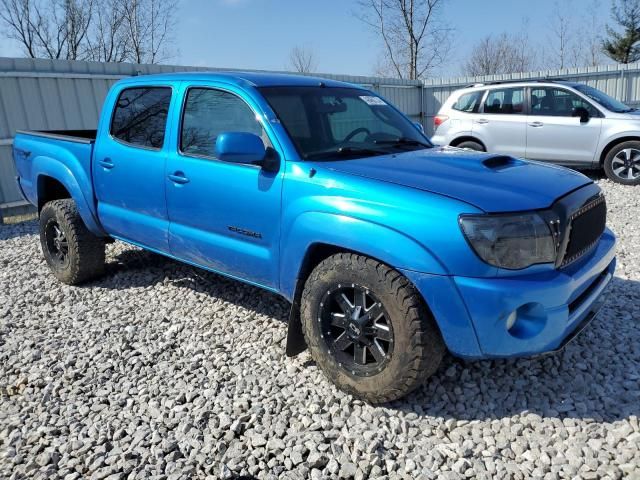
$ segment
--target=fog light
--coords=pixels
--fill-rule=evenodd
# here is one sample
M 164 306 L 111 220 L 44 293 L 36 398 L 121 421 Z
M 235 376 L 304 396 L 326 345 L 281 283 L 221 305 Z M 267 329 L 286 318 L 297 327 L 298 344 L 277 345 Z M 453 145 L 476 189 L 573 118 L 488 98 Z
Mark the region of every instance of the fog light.
M 529 303 L 519 307 L 519 308 L 510 314 L 506 321 L 506 326 L 509 333 L 513 336 L 520 339 L 526 339 L 531 338 L 539 334 L 545 327 L 547 320 L 547 314 L 545 309 L 540 303 Z

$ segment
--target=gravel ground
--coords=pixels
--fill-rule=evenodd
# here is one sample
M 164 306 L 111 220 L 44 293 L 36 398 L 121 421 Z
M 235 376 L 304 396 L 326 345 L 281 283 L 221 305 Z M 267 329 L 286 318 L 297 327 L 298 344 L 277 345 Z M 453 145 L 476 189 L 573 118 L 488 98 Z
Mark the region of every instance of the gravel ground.
M 449 357 L 423 388 L 401 401 L 375 408 L 335 390 L 306 353 L 292 360 L 284 356 L 288 304 L 272 295 L 118 243 L 108 247 L 109 273 L 103 279 L 83 287 L 61 286 L 48 271 L 39 249 L 36 222 L 0 227 L 0 478 L 110 478 L 411 478 L 640 478 L 640 248 L 640 190 L 598 180 L 608 194 L 609 224 L 620 237 L 618 272 L 605 307 L 598 319 L 561 354 L 534 359 L 466 363 Z

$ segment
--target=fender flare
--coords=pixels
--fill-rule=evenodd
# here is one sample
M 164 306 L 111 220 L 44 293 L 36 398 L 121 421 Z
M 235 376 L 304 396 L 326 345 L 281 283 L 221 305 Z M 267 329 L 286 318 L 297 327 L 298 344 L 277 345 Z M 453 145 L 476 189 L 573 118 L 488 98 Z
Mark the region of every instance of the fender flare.
M 94 212 L 93 203 L 88 202 L 80 185 L 74 174 L 63 161 L 44 156 L 38 156 L 33 159 L 33 177 L 36 181 L 35 198 L 37 205 L 39 201 L 40 189 L 40 183 L 44 177 L 49 177 L 54 179 L 61 183 L 67 190 L 76 204 L 80 215 L 87 228 L 94 234 L 98 236 L 108 236 L 102 228 Z M 85 179 L 85 183 L 91 180 Z

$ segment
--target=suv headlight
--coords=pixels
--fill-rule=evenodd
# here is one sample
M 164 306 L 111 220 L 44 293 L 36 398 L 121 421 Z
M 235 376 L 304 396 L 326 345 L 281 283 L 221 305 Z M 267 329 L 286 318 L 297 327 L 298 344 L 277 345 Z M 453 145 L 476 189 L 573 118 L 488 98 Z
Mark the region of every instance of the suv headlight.
M 543 218 L 536 213 L 523 213 L 525 214 L 471 215 L 461 215 L 459 221 L 462 231 L 477 255 L 488 264 L 501 268 L 510 269 L 522 269 L 535 264 L 555 262 L 556 256 L 555 242 L 551 230 Z

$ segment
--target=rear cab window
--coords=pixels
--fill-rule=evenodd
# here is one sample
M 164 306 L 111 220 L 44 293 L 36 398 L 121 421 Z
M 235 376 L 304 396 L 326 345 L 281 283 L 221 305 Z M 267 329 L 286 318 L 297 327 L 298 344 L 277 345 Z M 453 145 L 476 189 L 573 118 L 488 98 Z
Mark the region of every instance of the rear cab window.
M 462 94 L 454 103 L 451 108 L 458 111 L 469 113 L 477 113 L 479 110 L 482 98 L 486 90 L 479 90 Z
M 483 112 L 487 114 L 524 114 L 524 100 L 525 96 L 523 87 L 518 87 L 516 88 L 502 88 L 489 90 L 483 106 Z
M 121 92 L 115 105 L 110 126 L 110 132 L 113 138 L 130 145 L 143 148 L 159 150 L 163 147 L 165 137 L 167 118 L 172 92 L 171 87 L 137 87 L 125 89 Z

